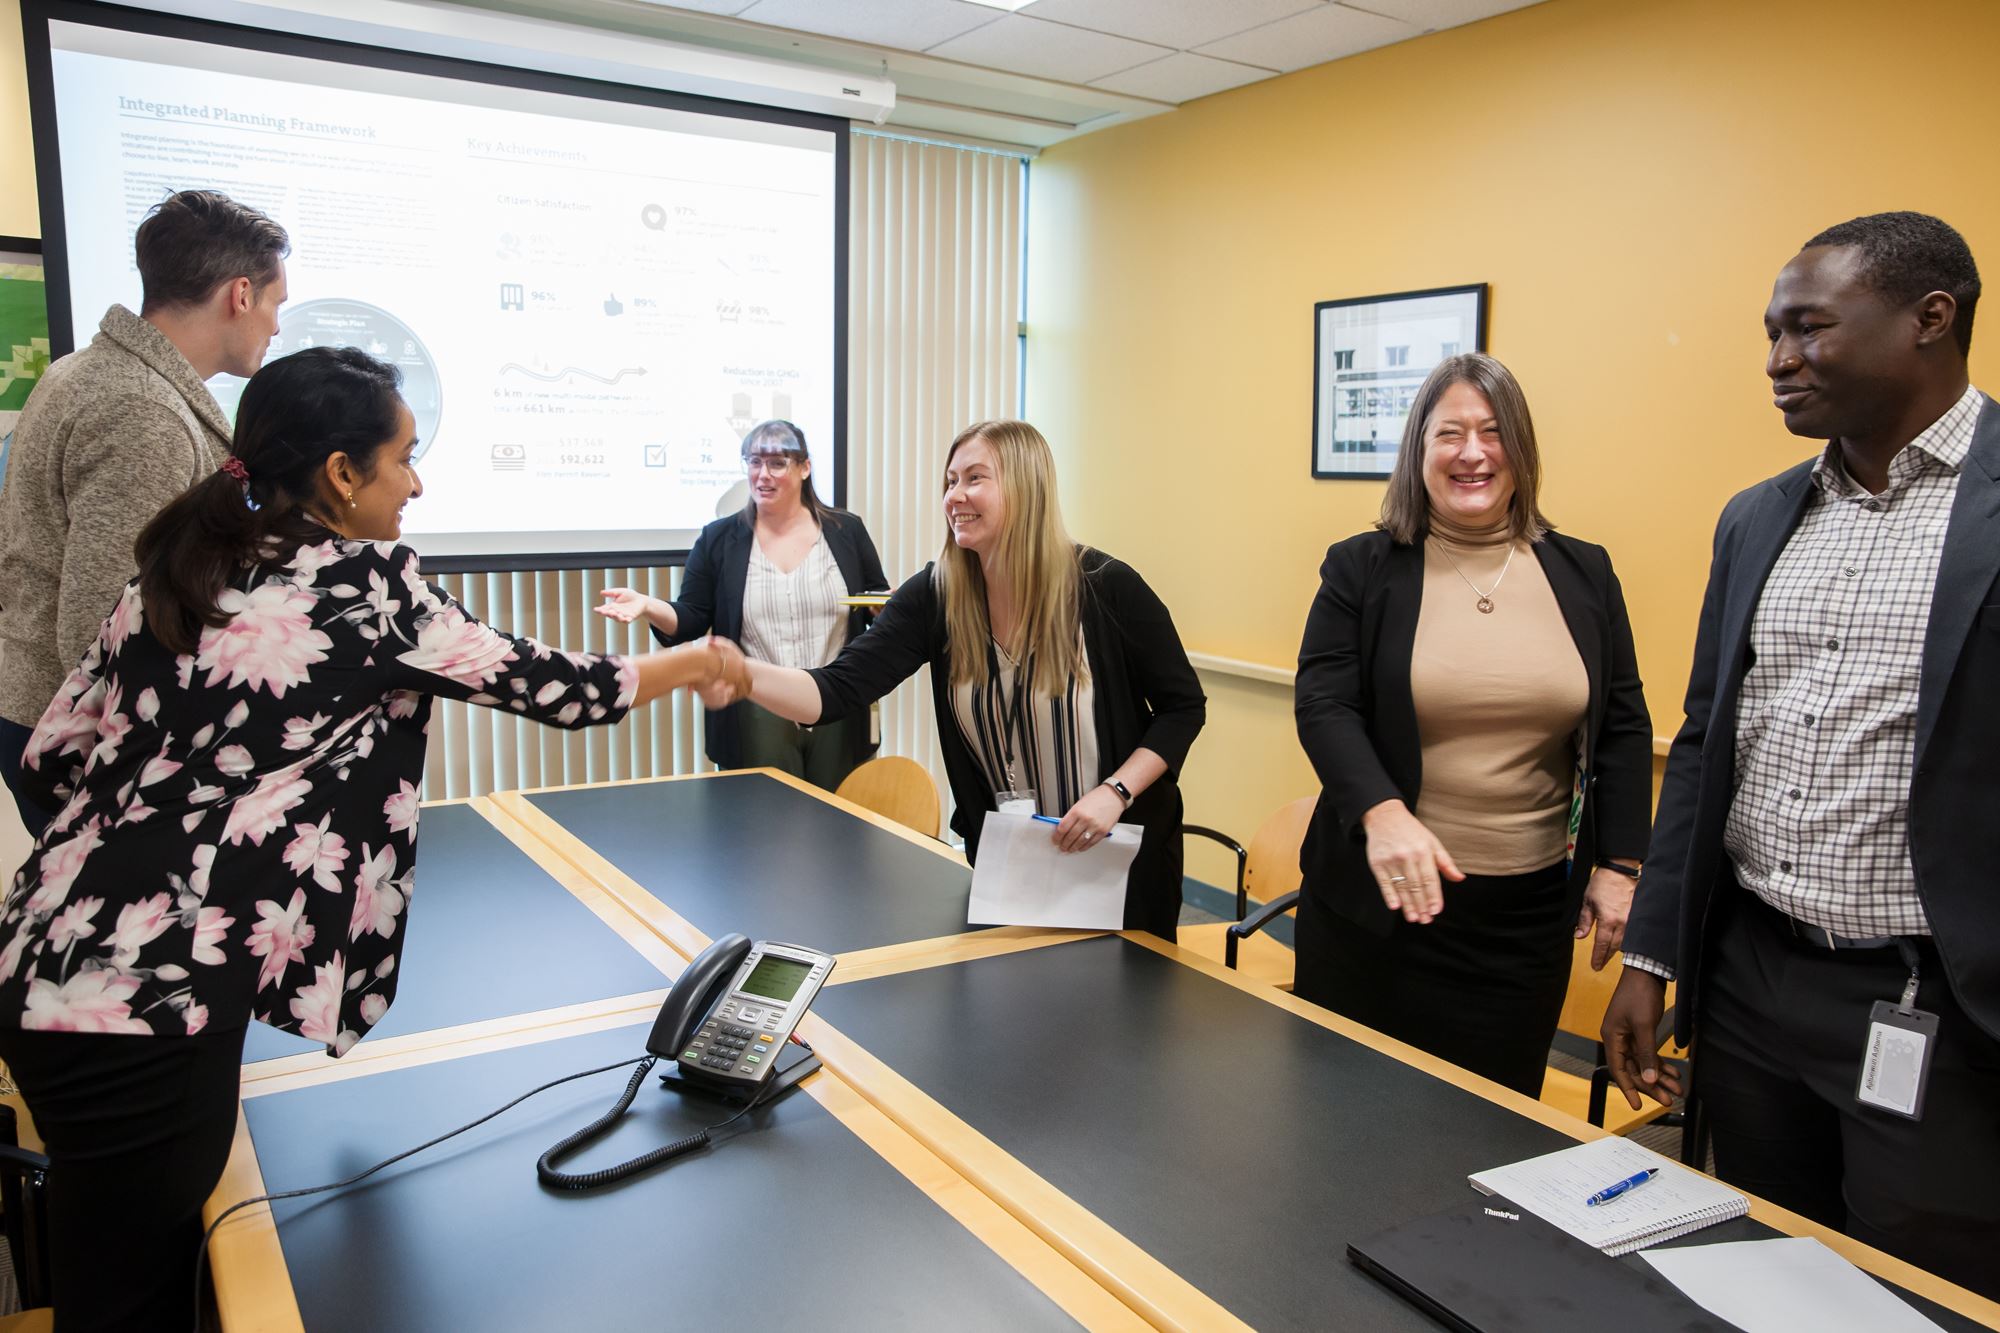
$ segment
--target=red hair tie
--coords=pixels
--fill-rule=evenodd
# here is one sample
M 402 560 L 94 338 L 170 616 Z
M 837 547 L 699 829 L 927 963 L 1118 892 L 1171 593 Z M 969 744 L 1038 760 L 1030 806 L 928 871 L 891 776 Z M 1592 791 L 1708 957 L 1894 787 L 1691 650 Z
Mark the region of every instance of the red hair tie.
M 219 471 L 230 476 L 238 482 L 245 485 L 249 484 L 250 476 L 248 469 L 240 458 L 232 455 L 221 464 Z

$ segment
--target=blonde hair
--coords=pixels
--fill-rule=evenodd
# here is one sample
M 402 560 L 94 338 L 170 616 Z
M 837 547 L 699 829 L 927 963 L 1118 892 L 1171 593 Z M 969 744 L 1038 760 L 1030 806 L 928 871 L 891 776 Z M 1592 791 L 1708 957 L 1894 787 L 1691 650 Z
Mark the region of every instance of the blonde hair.
M 1421 541 L 1430 527 L 1430 500 L 1423 476 L 1425 436 L 1431 417 L 1446 392 L 1456 384 L 1467 383 L 1483 395 L 1493 410 L 1503 449 L 1515 482 L 1509 509 L 1509 528 L 1512 539 L 1538 543 L 1551 527 L 1539 508 L 1540 460 L 1534 427 L 1523 391 L 1513 374 L 1499 361 L 1483 353 L 1465 353 L 1444 359 L 1424 380 L 1407 415 L 1399 453 L 1388 482 L 1378 526 L 1400 544 L 1411 545 Z
M 1016 609 L 1015 641 L 1010 647 L 1022 661 L 1033 658 L 1033 690 L 1060 695 L 1072 679 L 1087 679 L 1088 667 L 1079 642 L 1081 570 L 1076 546 L 1066 532 L 1058 502 L 1053 452 L 1040 432 L 1026 422 L 1002 420 L 973 424 L 955 438 L 944 462 L 947 473 L 959 448 L 975 440 L 984 442 L 994 454 L 996 477 L 1005 508 L 1004 521 L 992 558 L 1007 577 Z M 989 679 L 988 642 L 993 638 L 980 557 L 961 547 L 947 534 L 935 573 L 943 597 L 951 683 L 985 686 Z

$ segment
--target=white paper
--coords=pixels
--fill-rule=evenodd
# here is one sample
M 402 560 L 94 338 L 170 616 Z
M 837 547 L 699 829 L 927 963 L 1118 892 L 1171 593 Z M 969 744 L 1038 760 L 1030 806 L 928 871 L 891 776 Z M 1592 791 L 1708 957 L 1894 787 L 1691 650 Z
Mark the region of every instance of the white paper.
M 985 815 L 971 889 L 967 923 L 977 925 L 1009 925 L 1111 930 L 1122 928 L 1128 872 L 1141 843 L 1142 828 L 1131 824 L 1117 824 L 1106 839 L 1083 851 L 1064 853 L 1053 845 L 1054 826 L 1026 814 L 990 812 Z
M 1613 1253 L 1649 1238 L 1662 1240 L 1748 1210 L 1743 1195 L 1624 1138 L 1609 1136 L 1541 1156 L 1474 1174 L 1470 1182 L 1477 1188 L 1504 1196 L 1581 1240 Z M 1596 1192 L 1649 1168 L 1659 1171 L 1651 1180 L 1600 1206 L 1589 1206 L 1585 1201 Z
M 1937 1333 L 1938 1327 L 1885 1287 L 1812 1238 L 1783 1238 L 1646 1251 L 1640 1256 L 1701 1307 L 1748 1333 L 1792 1333 L 1805 1328 L 1821 1333 Z

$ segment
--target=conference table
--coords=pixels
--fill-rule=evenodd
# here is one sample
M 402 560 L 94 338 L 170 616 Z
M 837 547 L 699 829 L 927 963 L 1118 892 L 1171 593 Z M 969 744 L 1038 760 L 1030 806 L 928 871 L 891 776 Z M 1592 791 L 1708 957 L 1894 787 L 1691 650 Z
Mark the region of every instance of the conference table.
M 338 1061 L 284 1033 L 256 1032 L 246 1044 L 238 1137 L 209 1217 L 246 1198 L 341 1179 L 567 1075 L 591 1070 L 346 1190 L 241 1208 L 218 1227 L 209 1254 L 225 1329 L 648 1329 L 794 1320 L 831 1328 L 1438 1328 L 1438 1323 L 1345 1260 L 1348 1243 L 1465 1202 L 1468 1174 L 1604 1132 L 1158 939 L 1140 934 L 968 927 L 969 867 L 945 846 L 769 769 L 506 793 L 426 806 L 398 998 L 378 1028 Z M 544 1189 L 534 1175 L 540 1152 L 607 1111 L 624 1087 L 668 984 L 711 939 L 733 931 L 834 952 L 839 963 L 798 1032 L 825 1064 L 792 1095 L 747 1113 L 705 1150 L 611 1187 L 577 1194 Z M 2000 1327 L 2000 1305 L 1757 1200 L 1749 1216 L 1676 1243 L 1813 1235 L 1893 1287 L 1944 1328 Z M 564 1165 L 594 1171 L 726 1118 L 728 1106 L 648 1085 L 613 1132 Z

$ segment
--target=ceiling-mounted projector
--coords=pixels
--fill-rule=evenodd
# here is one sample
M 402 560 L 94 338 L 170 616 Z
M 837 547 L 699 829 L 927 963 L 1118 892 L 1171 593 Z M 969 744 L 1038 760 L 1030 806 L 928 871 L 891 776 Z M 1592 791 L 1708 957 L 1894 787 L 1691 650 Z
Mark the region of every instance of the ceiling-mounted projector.
M 895 86 L 891 80 L 759 59 L 653 38 L 601 31 L 542 19 L 481 11 L 433 0 L 120 0 L 127 6 L 263 29 L 791 109 L 881 124 L 895 107 Z

